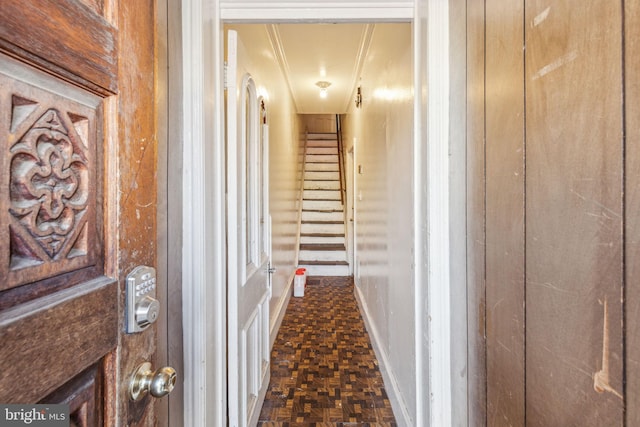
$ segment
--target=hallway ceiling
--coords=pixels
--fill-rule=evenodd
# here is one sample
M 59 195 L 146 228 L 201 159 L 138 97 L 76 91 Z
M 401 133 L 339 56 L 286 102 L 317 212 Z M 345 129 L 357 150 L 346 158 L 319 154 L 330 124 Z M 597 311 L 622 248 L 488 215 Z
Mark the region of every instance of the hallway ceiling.
M 266 26 L 275 56 L 280 63 L 292 93 L 298 112 L 302 114 L 345 113 L 353 100 L 355 90 L 374 28 L 374 24 L 268 24 Z M 331 83 L 327 90 L 327 98 L 320 98 L 320 89 L 315 83 L 319 81 L 326 81 Z

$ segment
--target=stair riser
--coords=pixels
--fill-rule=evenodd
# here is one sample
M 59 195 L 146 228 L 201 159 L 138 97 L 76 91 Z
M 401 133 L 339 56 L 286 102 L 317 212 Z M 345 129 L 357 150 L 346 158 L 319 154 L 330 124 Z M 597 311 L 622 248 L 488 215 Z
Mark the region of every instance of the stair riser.
M 340 190 L 340 181 L 317 181 L 305 180 L 304 185 L 304 189 L 325 190 Z
M 336 133 L 308 133 L 307 135 L 307 139 L 310 143 L 310 141 L 329 140 L 336 140 Z
M 338 171 L 330 171 L 326 172 L 320 171 L 305 171 L 305 180 L 312 180 L 335 181 L 339 181 L 340 176 Z
M 338 155 L 338 151 L 337 147 L 307 147 L 307 149 L 306 154 L 311 155 Z
M 307 261 L 346 261 L 346 251 L 313 251 L 301 250 L 299 253 L 299 259 Z
M 343 209 L 342 203 L 338 200 L 327 201 L 325 200 L 303 200 L 302 206 L 304 210 L 314 210 L 337 211 L 342 211 Z
M 331 265 L 327 266 L 321 265 L 299 265 L 306 269 L 308 276 L 349 276 L 349 267 L 346 265 Z
M 318 190 L 305 190 L 303 193 L 303 199 L 314 200 L 322 199 L 327 200 L 335 200 L 340 201 L 340 190 L 330 190 L 326 191 Z
M 333 172 L 337 172 L 339 171 L 337 163 L 307 163 L 305 166 L 305 173 L 316 171 L 322 171 L 327 172 L 331 171 Z
M 337 149 L 337 141 L 310 141 L 307 146 L 306 149 L 308 150 L 312 148 L 333 148 Z M 301 152 L 305 149 L 302 147 Z
M 339 142 L 335 139 L 319 139 L 321 140 L 311 141 L 307 141 L 307 151 L 309 148 L 318 147 L 337 147 Z M 304 148 L 304 146 L 301 147 Z
M 343 212 L 306 212 L 302 211 L 302 221 L 344 221 L 344 216 Z
M 301 232 L 304 234 L 319 234 L 323 233 L 328 234 L 344 234 L 345 228 L 343 224 L 306 224 L 304 222 L 301 226 Z
M 330 237 L 308 236 L 302 236 L 300 242 L 302 244 L 345 244 L 345 237 Z
M 337 163 L 338 161 L 338 156 L 336 155 L 321 155 L 307 154 L 306 157 L 306 162 L 309 163 L 309 162 L 314 163 Z

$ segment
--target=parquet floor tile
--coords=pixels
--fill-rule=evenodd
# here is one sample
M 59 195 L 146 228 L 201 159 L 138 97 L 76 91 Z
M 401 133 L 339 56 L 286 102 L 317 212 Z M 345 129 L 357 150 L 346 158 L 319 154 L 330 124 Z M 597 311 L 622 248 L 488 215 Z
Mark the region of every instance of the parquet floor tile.
M 271 379 L 258 423 L 260 427 L 397 427 L 396 423 L 373 349 L 355 298 L 352 277 L 309 277 L 304 298 L 291 298 L 271 353 Z

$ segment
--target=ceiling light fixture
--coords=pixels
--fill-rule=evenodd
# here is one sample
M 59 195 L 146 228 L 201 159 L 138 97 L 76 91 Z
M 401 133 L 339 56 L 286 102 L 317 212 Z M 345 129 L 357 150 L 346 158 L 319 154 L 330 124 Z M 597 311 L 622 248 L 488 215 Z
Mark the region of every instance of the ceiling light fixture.
M 320 97 L 322 98 L 326 98 L 327 96 L 327 89 L 331 84 L 330 82 L 324 81 L 319 81 L 315 83 L 316 86 L 320 88 Z

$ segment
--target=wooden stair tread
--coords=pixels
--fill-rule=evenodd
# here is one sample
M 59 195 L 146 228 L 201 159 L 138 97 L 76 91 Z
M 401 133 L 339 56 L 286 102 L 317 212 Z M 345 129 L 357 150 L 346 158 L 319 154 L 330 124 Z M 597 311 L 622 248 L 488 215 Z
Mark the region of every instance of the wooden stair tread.
M 299 260 L 299 265 L 347 265 L 349 264 L 345 261 L 315 261 Z
M 300 236 L 303 237 L 345 237 L 344 233 L 301 233 Z
M 330 140 L 328 141 L 336 140 L 337 142 L 337 136 L 335 132 L 312 132 L 314 133 L 309 133 L 307 136 L 307 141 L 323 141 Z
M 304 220 L 303 219 L 302 224 L 344 224 L 344 221 L 328 221 L 310 220 Z
M 342 251 L 346 250 L 345 244 L 333 243 L 301 243 L 300 246 L 300 250 L 315 251 Z

